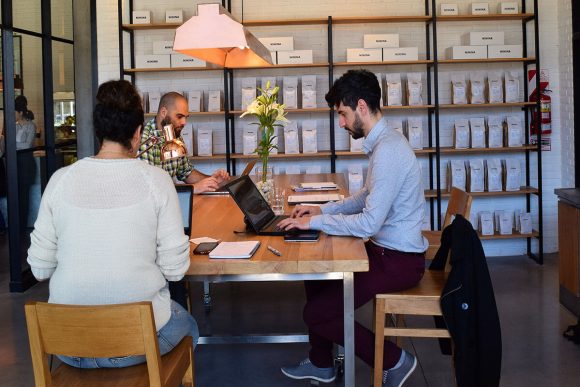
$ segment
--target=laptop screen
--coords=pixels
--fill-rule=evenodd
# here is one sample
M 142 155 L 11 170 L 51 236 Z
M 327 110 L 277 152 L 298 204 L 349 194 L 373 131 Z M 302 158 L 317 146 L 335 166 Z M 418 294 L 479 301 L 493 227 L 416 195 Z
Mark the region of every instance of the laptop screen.
M 179 203 L 181 211 L 184 228 L 184 232 L 188 237 L 190 234 L 191 225 L 192 219 L 192 210 L 193 188 L 191 185 L 176 185 L 176 189 Z
M 226 188 L 230 193 L 241 210 L 248 219 L 255 231 L 259 231 L 270 221 L 276 216 L 249 176 L 242 176 L 239 178 L 234 180 L 226 185 Z

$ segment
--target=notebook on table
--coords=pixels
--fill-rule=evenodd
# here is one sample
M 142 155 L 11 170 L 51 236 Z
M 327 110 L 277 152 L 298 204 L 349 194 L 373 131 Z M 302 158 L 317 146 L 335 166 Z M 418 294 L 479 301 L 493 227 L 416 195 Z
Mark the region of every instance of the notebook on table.
M 250 258 L 260 246 L 260 241 L 239 241 L 237 242 L 222 242 L 215 248 L 209 253 L 209 257 L 213 259 L 217 258 L 224 259 L 241 259 Z
M 286 231 L 278 228 L 277 225 L 280 221 L 288 217 L 288 215 L 275 215 L 270 206 L 253 182 L 250 177 L 246 175 L 227 183 L 226 188 L 240 209 L 244 214 L 251 228 L 259 235 L 280 235 L 293 234 L 296 232 Z M 311 234 L 318 234 L 319 232 L 315 230 L 308 230 L 304 233 Z
M 288 203 L 291 204 L 308 203 L 317 204 L 321 204 L 326 203 L 332 201 L 337 201 L 342 200 L 345 196 L 338 194 L 318 194 L 314 195 L 290 195 L 288 198 Z
M 228 193 L 229 192 L 225 189 L 225 185 L 229 183 L 232 180 L 228 180 L 221 182 L 218 186 L 218 188 L 214 191 L 203 192 L 202 195 L 227 195 Z M 255 165 L 257 161 L 257 159 L 252 159 L 254 160 L 249 161 L 240 176 L 246 176 L 250 174 Z

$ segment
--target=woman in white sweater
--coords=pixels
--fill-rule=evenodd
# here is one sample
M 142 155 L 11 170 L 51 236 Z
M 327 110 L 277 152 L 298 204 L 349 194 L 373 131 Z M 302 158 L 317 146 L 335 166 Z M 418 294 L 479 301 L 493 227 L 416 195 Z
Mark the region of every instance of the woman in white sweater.
M 192 336 L 195 344 L 199 336 L 196 322 L 186 310 L 170 299 L 167 282 L 181 280 L 189 266 L 189 241 L 183 230 L 182 219 L 177 196 L 172 180 L 165 171 L 134 158 L 139 145 L 144 116 L 140 98 L 134 87 L 125 80 L 106 82 L 99 87 L 93 120 L 96 134 L 101 146 L 97 156 L 85 158 L 56 172 L 51 178 L 43 195 L 28 254 L 28 261 L 36 278 L 40 280 L 50 279 L 49 303 L 91 305 L 152 301 L 161 354 L 167 353 L 186 335 Z M 70 365 L 82 368 L 123 367 L 145 362 L 144 356 L 116 358 L 72 358 L 61 356 L 62 360 Z

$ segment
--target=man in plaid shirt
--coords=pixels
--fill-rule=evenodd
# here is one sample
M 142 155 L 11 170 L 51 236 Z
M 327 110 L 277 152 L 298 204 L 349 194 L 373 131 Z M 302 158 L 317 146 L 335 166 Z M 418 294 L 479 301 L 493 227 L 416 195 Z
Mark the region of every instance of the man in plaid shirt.
M 215 191 L 220 183 L 229 178 L 229 174 L 225 170 L 221 169 L 216 170 L 211 176 L 206 175 L 194 169 L 188 158 L 184 157 L 163 162 L 161 160 L 161 146 L 153 146 L 147 151 L 141 154 L 140 158 L 147 161 L 149 164 L 162 167 L 166 171 L 173 177 L 188 184 L 194 184 L 194 193 L 201 193 L 209 191 Z M 176 138 L 180 138 L 180 133 L 186 123 L 189 116 L 188 105 L 187 99 L 177 92 L 170 92 L 162 96 L 156 117 L 147 122 L 142 132 L 141 138 L 142 143 L 152 136 L 159 137 L 163 137 L 163 130 L 157 129 L 171 123 L 174 129 Z M 140 146 L 139 152 L 144 151 L 147 147 L 147 143 Z

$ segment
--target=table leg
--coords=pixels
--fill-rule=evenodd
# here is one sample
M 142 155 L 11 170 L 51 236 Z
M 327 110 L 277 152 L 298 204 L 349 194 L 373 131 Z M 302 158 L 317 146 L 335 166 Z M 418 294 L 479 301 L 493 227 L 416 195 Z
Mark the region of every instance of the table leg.
M 344 374 L 344 383 L 345 387 L 355 387 L 355 363 L 354 340 L 354 291 L 353 280 L 354 276 L 352 272 L 344 272 L 343 277 L 344 317 L 344 347 L 345 351 Z

